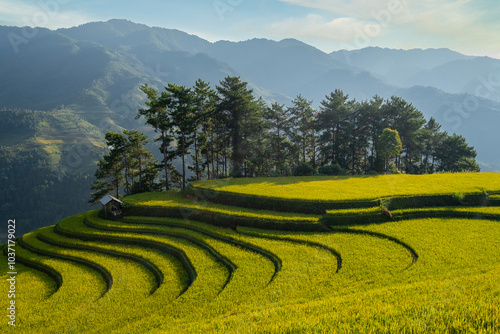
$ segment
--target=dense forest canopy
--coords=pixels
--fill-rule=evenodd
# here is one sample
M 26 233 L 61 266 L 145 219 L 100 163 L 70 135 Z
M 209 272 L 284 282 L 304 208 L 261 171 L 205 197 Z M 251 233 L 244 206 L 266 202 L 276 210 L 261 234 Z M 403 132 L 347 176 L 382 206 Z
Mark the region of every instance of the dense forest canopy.
M 125 187 L 125 195 L 143 190 L 135 188 L 133 192 L 129 184 L 140 180 L 138 168 L 149 173 L 148 190 L 157 189 L 185 188 L 188 181 L 229 177 L 281 176 L 294 175 L 335 175 L 342 174 L 355 175 L 385 173 L 423 174 L 441 172 L 479 171 L 474 148 L 469 146 L 462 136 L 441 131 L 441 126 L 432 118 L 427 121 L 419 110 L 402 98 L 394 96 L 385 100 L 376 95 L 369 101 L 357 101 L 338 89 L 324 97 L 318 110 L 314 110 L 311 102 L 299 94 L 289 106 L 276 103 L 268 106 L 261 98 L 257 99 L 247 84 L 238 77 L 228 76 L 213 89 L 200 78 L 191 88 L 170 84 L 162 92 L 146 84 L 141 87 L 147 98 L 144 109 L 140 109 L 137 116 L 154 129 L 162 156 L 161 163 L 154 162 L 149 152 L 148 164 L 136 148 L 133 154 L 124 135 L 109 132 L 106 138 L 111 152 L 100 161 L 93 188 L 95 192 L 92 201 L 96 201 L 100 195 L 110 192 L 118 194 L 121 187 Z M 153 184 L 161 168 L 164 179 L 160 184 Z M 181 163 L 178 169 L 171 163 L 178 158 Z

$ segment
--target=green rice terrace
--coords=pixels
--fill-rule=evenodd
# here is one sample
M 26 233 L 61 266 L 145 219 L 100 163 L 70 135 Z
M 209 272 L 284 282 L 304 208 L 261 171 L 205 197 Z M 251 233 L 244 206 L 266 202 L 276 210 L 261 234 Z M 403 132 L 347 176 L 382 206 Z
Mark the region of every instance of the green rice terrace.
M 146 193 L 123 198 L 123 219 L 106 219 L 101 209 L 64 219 L 55 225 L 34 231 L 16 240 L 16 327 L 4 325 L 4 333 L 425 333 L 500 333 L 500 173 L 468 173 L 414 176 L 402 175 L 347 177 L 290 177 L 205 181 L 193 183 L 183 192 Z M 8 291 L 7 248 L 4 243 L 1 276 L 3 291 Z

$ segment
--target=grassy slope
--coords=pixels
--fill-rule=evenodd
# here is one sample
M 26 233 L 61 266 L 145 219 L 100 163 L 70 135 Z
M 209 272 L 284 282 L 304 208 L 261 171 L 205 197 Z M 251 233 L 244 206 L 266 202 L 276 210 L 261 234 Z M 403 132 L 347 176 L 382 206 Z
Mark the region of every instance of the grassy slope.
M 264 210 L 258 210 L 215 204 L 192 200 L 184 197 L 182 193 L 178 191 L 167 191 L 169 192 L 151 193 L 146 193 L 129 196 L 123 199 L 124 203 L 135 206 L 158 207 L 176 208 L 193 209 L 227 215 L 232 215 L 242 217 L 264 219 L 282 221 L 297 221 L 313 223 L 317 223 L 320 218 L 318 215 L 311 215 L 305 214 L 276 212 Z
M 457 219 L 420 219 L 335 229 L 327 233 L 271 231 L 240 227 L 235 231 L 197 222 L 180 219 L 129 217 L 122 222 L 103 220 L 94 211 L 66 219 L 59 224 L 64 230 L 101 238 L 122 238 L 123 244 L 81 240 L 60 236 L 54 228 L 40 229 L 25 237 L 25 242 L 46 250 L 94 260 L 111 271 L 114 282 L 109 292 L 102 296 L 103 278 L 87 267 L 34 254 L 19 248 L 18 254 L 50 266 L 62 273 L 63 285 L 54 294 L 55 284 L 46 275 L 21 266 L 18 285 L 19 294 L 18 327 L 4 330 L 14 333 L 73 331 L 123 333 L 150 332 L 183 333 L 262 333 L 373 332 L 377 333 L 464 332 L 485 333 L 500 332 L 500 225 L 498 221 Z M 150 295 L 152 275 L 147 269 L 126 261 L 86 251 L 66 250 L 45 244 L 36 238 L 37 233 L 62 242 L 135 254 L 157 265 L 165 276 L 165 283 Z M 221 210 L 231 215 L 242 209 L 199 203 L 182 199 L 178 193 L 141 194 L 127 199 L 128 204 L 179 206 L 198 205 L 197 209 Z M 180 297 L 174 298 L 187 276 L 177 260 L 159 251 L 130 244 L 138 240 L 168 245 L 182 249 L 191 261 L 197 274 L 193 283 Z M 242 247 L 238 243 L 266 250 L 282 262 L 274 279 L 276 270 L 269 258 Z M 223 257 L 232 262 L 236 268 L 226 286 L 229 272 L 218 259 Z M 498 207 L 453 209 L 498 214 Z M 7 292 L 5 265 L 0 272 L 1 287 Z M 416 263 L 413 256 L 403 244 L 410 246 L 419 255 Z M 262 214 L 255 210 L 243 210 L 244 214 Z M 87 226 L 83 221 L 84 216 L 93 224 Z
M 338 201 L 361 200 L 371 200 L 386 197 L 417 195 L 434 195 L 464 193 L 478 193 L 483 191 L 500 191 L 500 173 L 460 173 L 458 174 L 403 175 L 351 176 L 337 176 L 264 178 L 219 180 L 196 182 L 192 186 L 220 191 L 279 198 L 310 200 Z

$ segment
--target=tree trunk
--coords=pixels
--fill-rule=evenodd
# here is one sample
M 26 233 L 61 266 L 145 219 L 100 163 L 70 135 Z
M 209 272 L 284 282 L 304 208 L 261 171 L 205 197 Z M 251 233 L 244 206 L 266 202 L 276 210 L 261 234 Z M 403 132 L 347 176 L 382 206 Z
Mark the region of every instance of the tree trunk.
M 185 188 L 186 183 L 186 179 L 185 160 L 185 137 L 184 132 L 181 137 L 182 163 L 182 190 L 186 189 Z
M 209 160 L 210 153 L 209 149 L 207 146 L 206 157 L 206 161 L 207 175 L 207 179 L 209 180 L 211 176 L 210 171 L 210 158 Z
M 196 181 L 199 181 L 199 155 L 197 141 L 197 126 L 194 130 L 193 137 L 194 135 L 194 142 L 195 160 L 195 175 Z
M 117 199 L 119 199 L 119 179 L 117 175 L 115 178 L 115 184 L 116 192 L 115 194 Z
M 302 163 L 305 164 L 306 162 L 305 154 L 306 138 L 305 132 L 303 132 L 302 139 Z
M 282 175 L 283 173 L 283 167 L 281 163 L 281 139 L 280 132 L 280 128 L 278 125 L 277 129 L 278 143 L 277 148 L 278 152 L 277 159 L 276 170 L 279 171 L 279 175 Z
M 331 154 L 331 159 L 332 165 L 335 162 L 336 158 L 336 151 L 335 147 L 336 139 L 336 134 L 335 136 L 336 130 L 337 129 L 333 128 L 331 130 L 332 137 L 331 138 L 332 151 Z
M 228 155 L 227 148 L 224 152 L 224 158 L 223 156 L 224 160 L 223 164 L 224 172 L 224 177 L 227 178 L 228 176 L 228 158 L 227 160 Z
M 139 166 L 138 164 L 139 170 L 139 192 L 142 192 L 142 154 L 139 146 L 138 148 L 138 152 L 139 152 L 138 156 L 138 160 Z
M 212 147 L 211 154 L 211 163 L 212 167 L 211 168 L 211 179 L 216 179 L 217 177 L 218 172 L 217 157 L 217 152 L 215 148 L 216 147 Z
M 356 150 L 355 144 L 353 144 L 352 155 L 352 172 L 353 176 L 355 174 L 355 170 Z
M 126 191 L 127 195 L 130 195 L 130 190 L 128 176 L 129 172 L 128 163 L 127 157 L 125 152 L 124 156 L 125 172 L 125 183 Z
M 220 173 L 219 158 L 219 150 L 217 147 L 216 156 L 216 177 L 214 178 L 218 178 Z
M 167 191 L 171 189 L 170 188 L 168 177 L 169 177 L 168 173 L 168 169 L 167 150 L 167 145 L 165 135 L 163 130 L 162 132 L 163 151 L 164 161 L 164 167 L 166 180 L 165 183 L 166 189 Z
M 313 133 L 312 140 L 312 166 L 315 170 L 316 168 L 316 139 Z

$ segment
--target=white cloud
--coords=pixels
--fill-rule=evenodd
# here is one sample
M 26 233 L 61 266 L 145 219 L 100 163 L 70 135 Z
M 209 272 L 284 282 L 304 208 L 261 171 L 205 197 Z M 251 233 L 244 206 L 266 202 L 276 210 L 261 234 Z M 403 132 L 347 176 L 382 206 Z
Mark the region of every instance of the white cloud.
M 439 35 L 455 35 L 473 29 L 477 31 L 478 29 L 491 31 L 492 26 L 498 27 L 498 21 L 484 21 L 482 17 L 490 13 L 491 8 L 483 3 L 482 7 L 471 0 L 355 0 L 348 1 L 340 0 L 279 0 L 286 3 L 298 5 L 303 7 L 319 9 L 344 17 L 354 18 L 368 22 L 378 21 L 390 25 L 400 25 L 417 27 L 418 32 Z
M 461 52 L 473 54 L 484 54 L 491 55 L 499 52 L 500 42 L 499 36 L 496 32 L 500 29 L 500 21 L 496 20 L 492 21 L 487 19 L 494 7 L 481 6 L 468 0 L 463 0 L 451 2 L 444 0 L 438 0 L 436 6 L 431 0 L 422 1 L 422 6 L 416 6 L 412 12 L 412 20 L 401 25 L 409 37 L 413 35 L 416 40 L 418 39 L 423 43 L 427 41 L 435 44 L 430 47 L 448 47 Z
M 30 4 L 20 1 L 16 1 L 0 0 L 0 25 L 6 25 L 19 26 L 42 27 L 53 29 L 64 27 L 70 27 L 82 24 L 91 21 L 88 17 L 79 12 L 67 10 L 65 7 L 69 0 L 61 0 L 41 1 L 34 4 Z
M 321 16 L 312 14 L 302 18 L 290 18 L 283 21 L 272 24 L 266 29 L 268 34 L 271 34 L 279 38 L 291 37 L 291 36 L 299 38 L 304 37 L 311 37 L 323 39 L 329 39 L 346 43 L 352 41 L 360 31 L 365 30 L 367 26 L 365 22 L 359 19 L 346 17 L 336 19 L 329 21 L 324 20 Z
M 385 46 L 398 48 L 417 47 L 446 47 L 467 53 L 499 54 L 499 38 L 496 32 L 500 30 L 500 21 L 487 19 L 499 6 L 468 0 L 341 0 L 279 0 L 286 3 L 321 10 L 320 14 L 311 15 L 301 18 L 292 18 L 272 24 L 270 30 L 274 30 L 276 34 L 308 37 L 322 40 L 323 44 L 330 44 L 338 42 L 347 43 L 344 48 L 359 48 L 371 45 Z M 324 18 L 332 16 L 341 17 L 329 21 Z
M 341 0 L 281 0 L 279 1 L 308 8 L 320 9 L 334 13 L 338 15 L 351 17 L 361 19 L 372 19 L 374 12 L 389 11 L 394 11 L 400 13 L 408 9 L 409 2 L 414 2 L 417 0 L 353 0 L 349 1 Z
M 399 29 L 400 22 L 406 22 L 409 14 L 402 0 L 385 1 L 385 6 L 377 8 L 374 3 L 379 1 L 358 1 L 357 3 L 363 2 L 367 4 L 362 10 L 355 13 L 355 7 L 352 2 L 335 1 L 321 1 L 303 2 L 310 5 L 311 3 L 317 8 L 335 10 L 335 14 L 341 16 L 330 20 L 324 18 L 331 15 L 327 13 L 312 14 L 299 18 L 290 18 L 274 23 L 262 28 L 260 32 L 278 38 L 295 37 L 300 38 L 309 43 L 325 45 L 322 49 L 328 52 L 338 48 L 357 49 L 373 45 L 377 45 L 377 41 Z M 302 0 L 287 0 L 287 2 L 302 3 Z M 339 7 L 335 7 L 335 3 L 339 3 Z

